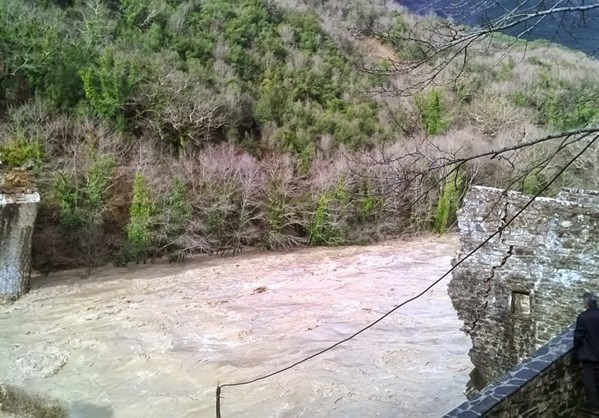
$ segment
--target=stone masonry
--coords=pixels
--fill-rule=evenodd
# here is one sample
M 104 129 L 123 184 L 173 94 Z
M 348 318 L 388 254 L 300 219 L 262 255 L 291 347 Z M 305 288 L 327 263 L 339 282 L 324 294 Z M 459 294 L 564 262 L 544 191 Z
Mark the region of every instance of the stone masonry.
M 37 210 L 37 206 L 40 200 L 39 194 L 35 191 L 30 173 L 25 171 L 17 170 L 10 171 L 0 171 L 0 303 L 17 299 L 28 291 L 30 274 L 31 256 L 31 241 Z
M 498 380 L 487 387 L 473 399 L 467 401 L 448 413 L 442 418 L 473 418 L 477 417 L 498 418 L 520 417 L 524 418 L 543 417 L 579 417 L 596 416 L 579 409 L 584 399 L 580 365 L 574 358 L 572 342 L 573 324 L 541 348 L 525 361 L 508 371 Z
M 599 291 L 599 196 L 597 192 L 564 189 L 556 198 L 538 198 L 501 233 L 457 267 L 449 286 L 449 294 L 460 319 L 464 321 L 463 329 L 472 339 L 471 359 L 475 367 L 471 374 L 470 389 L 481 389 L 512 367 L 527 357 L 573 322 L 581 309 L 581 295 L 586 291 Z M 476 186 L 469 192 L 458 215 L 460 235 L 461 253 L 458 259 L 469 253 L 510 220 L 532 197 L 520 193 Z

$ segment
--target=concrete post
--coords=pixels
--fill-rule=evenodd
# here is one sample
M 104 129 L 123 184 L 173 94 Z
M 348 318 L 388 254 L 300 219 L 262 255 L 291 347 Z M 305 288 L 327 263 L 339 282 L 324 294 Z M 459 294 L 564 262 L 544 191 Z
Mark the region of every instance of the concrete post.
M 31 265 L 31 240 L 40 196 L 34 189 L 30 172 L 14 170 L 12 171 L 0 171 L 0 303 L 16 300 L 28 291 Z

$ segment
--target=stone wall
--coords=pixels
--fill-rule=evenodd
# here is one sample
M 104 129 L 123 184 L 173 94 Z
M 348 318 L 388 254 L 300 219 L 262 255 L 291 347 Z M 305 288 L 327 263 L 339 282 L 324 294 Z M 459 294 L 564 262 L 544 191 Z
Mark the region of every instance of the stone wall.
M 26 172 L 18 171 L 0 172 L 0 303 L 17 299 L 28 290 L 31 260 L 31 239 L 39 201 L 39 194 L 33 189 L 31 176 Z
M 527 357 L 573 321 L 581 310 L 581 295 L 586 291 L 599 291 L 599 197 L 597 193 L 575 190 L 565 190 L 556 198 L 537 198 L 514 222 L 456 269 L 449 286 L 449 294 L 460 319 L 464 321 L 463 330 L 470 335 L 473 345 L 469 355 L 475 367 L 471 375 L 470 388 L 481 389 L 507 370 Z M 499 228 L 504 225 L 532 198 L 519 193 L 484 187 L 473 187 L 465 199 L 458 216 L 461 250 L 460 258 L 473 250 Z
M 466 402 L 444 416 L 444 418 L 469 418 L 480 417 L 497 418 L 520 417 L 524 418 L 535 417 L 569 417 L 584 416 L 579 408 L 584 398 L 580 366 L 574 358 L 572 348 L 572 337 L 573 325 L 564 332 L 560 334 L 536 352 L 527 360 L 507 372 L 497 381 L 483 390 L 477 397 Z

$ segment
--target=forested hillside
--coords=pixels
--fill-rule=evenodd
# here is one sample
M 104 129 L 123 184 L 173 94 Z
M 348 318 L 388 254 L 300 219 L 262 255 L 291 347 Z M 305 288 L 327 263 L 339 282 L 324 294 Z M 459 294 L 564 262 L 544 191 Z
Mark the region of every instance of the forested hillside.
M 513 180 L 518 171 L 505 171 L 501 161 L 492 166 L 476 166 L 414 203 L 418 190 L 401 186 L 409 171 L 399 157 L 424 144 L 437 154 L 467 153 L 493 146 L 515 143 L 527 135 L 582 127 L 597 120 L 599 113 L 599 64 L 561 49 L 529 46 L 526 56 L 514 48 L 507 53 L 498 45 L 479 50 L 457 76 L 404 97 L 383 93 L 406 81 L 389 71 L 392 60 L 412 60 L 420 54 L 419 44 L 403 37 L 416 19 L 382 2 L 346 2 L 234 0 L 5 0 L 0 3 L 0 160 L 6 166 L 34 169 L 42 199 L 34 240 L 34 265 L 44 270 L 112 261 L 120 264 L 165 255 L 174 260 L 199 252 L 234 251 L 247 245 L 269 248 L 366 242 L 386 236 L 432 229 L 442 232 L 451 224 L 462 189 L 472 181 L 501 186 Z M 520 189 L 533 192 L 543 181 L 548 165 L 519 178 Z M 525 167 L 537 157 L 522 153 L 510 163 Z M 597 178 L 581 168 L 585 175 L 570 173 L 571 184 Z

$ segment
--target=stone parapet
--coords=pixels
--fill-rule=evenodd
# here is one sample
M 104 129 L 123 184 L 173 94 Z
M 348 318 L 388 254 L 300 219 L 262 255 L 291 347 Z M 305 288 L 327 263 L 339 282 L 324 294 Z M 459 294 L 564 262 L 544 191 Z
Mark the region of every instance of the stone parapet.
M 444 418 L 472 418 L 479 417 L 498 418 L 519 417 L 523 418 L 542 417 L 573 417 L 580 416 L 578 408 L 583 400 L 583 390 L 580 365 L 574 358 L 572 340 L 573 324 L 567 329 L 561 333 L 523 362 L 510 370 L 495 382 L 484 389 L 474 398 L 464 403 L 445 415 Z

